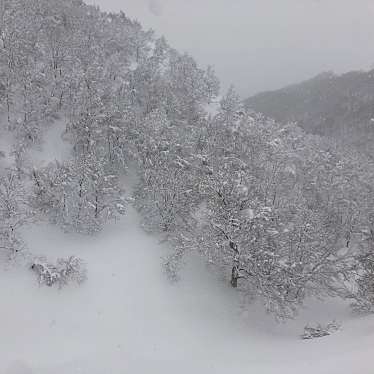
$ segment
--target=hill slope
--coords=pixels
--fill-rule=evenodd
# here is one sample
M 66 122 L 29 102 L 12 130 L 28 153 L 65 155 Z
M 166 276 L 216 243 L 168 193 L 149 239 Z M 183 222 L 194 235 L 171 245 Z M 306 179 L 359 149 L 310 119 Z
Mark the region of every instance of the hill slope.
M 345 303 L 337 300 L 328 300 L 323 302 L 309 301 L 296 319 L 283 324 L 277 324 L 272 316 L 264 314 L 262 306 L 254 304 L 244 308 L 231 288 L 205 267 L 199 257 L 189 256 L 180 282 L 172 285 L 162 272 L 161 259 L 171 250 L 159 242 L 157 236 L 148 235 L 140 228 L 140 216 L 130 207 L 124 218 L 108 226 L 95 237 L 64 233 L 55 226 L 38 222 L 24 229 L 23 235 L 33 255 L 47 255 L 52 260 L 62 256 L 76 255 L 84 259 L 88 270 L 88 280 L 79 287 L 71 285 L 60 289 L 37 285 L 34 273 L 25 271 L 26 259 L 18 259 L 24 266 L 14 265 L 0 270 L 1 326 L 0 374 L 80 374 L 129 373 L 144 374 L 195 373 L 218 374 L 229 372 L 271 374 L 336 374 L 371 374 L 372 336 L 374 329 L 374 317 L 354 317 Z M 61 123 L 57 123 L 47 135 L 42 150 L 34 150 L 29 154 L 33 164 L 50 161 L 67 152 L 67 145 L 61 141 Z M 342 323 L 342 329 L 332 336 L 303 342 L 299 336 L 306 324 L 327 323 L 334 319 Z M 129 194 L 135 179 L 129 174 L 124 183 Z
M 274 91 L 261 93 L 245 100 L 245 105 L 250 108 L 282 122 L 296 121 L 308 132 L 340 138 L 345 140 L 359 147 L 366 147 L 369 143 L 368 138 L 373 138 L 373 128 L 371 120 L 374 116 L 374 71 L 355 71 L 340 75 L 329 72 L 323 73 L 310 80 Z
M 278 325 L 264 311 L 264 299 L 270 312 L 293 315 L 308 295 L 334 294 L 336 278 L 352 269 L 338 242 L 343 232 L 343 220 L 332 222 L 334 201 L 355 203 L 366 228 L 366 214 L 373 211 L 366 189 L 353 190 L 345 177 L 355 175 L 357 164 L 341 163 L 341 155 L 293 126 L 286 127 L 243 113 L 233 91 L 225 96 L 217 116 L 208 119 L 203 109 L 218 93 L 219 84 L 211 68 L 201 69 L 191 57 L 171 49 L 163 38 L 157 39 L 121 14 L 106 14 L 77 0 L 13 0 L 3 2 L 1 13 L 7 39 L 0 49 L 0 132 L 8 139 L 0 141 L 2 188 L 0 216 L 4 260 L 0 262 L 0 372 L 5 374 L 204 373 L 287 373 L 370 374 L 374 317 L 354 318 L 345 302 L 330 299 L 311 305 L 287 325 Z M 83 259 L 88 268 L 88 280 L 77 288 L 70 283 L 63 288 L 39 286 L 30 265 L 40 274 L 57 282 L 70 274 L 63 268 L 41 266 L 39 256 L 45 256 L 48 263 L 72 254 Z M 176 251 L 187 248 L 182 282 L 171 285 L 162 273 L 161 260 L 171 249 L 156 240 L 160 235 L 174 236 L 168 242 Z M 147 236 L 140 226 L 141 219 L 132 207 L 124 209 L 125 192 L 132 186 L 121 177 L 136 162 L 140 176 L 134 206 L 153 223 L 155 237 Z M 342 323 L 342 330 L 320 340 L 302 341 L 299 337 L 306 323 L 327 323 L 334 319 Z M 242 309 L 239 297 L 258 295 L 261 308 L 249 303 Z M 216 273 L 208 272 L 198 252 L 216 269 Z M 335 197 L 333 180 L 339 182 L 339 196 Z M 196 217 L 203 209 L 209 214 L 206 220 Z M 191 233 L 185 237 L 186 220 Z M 372 186 L 370 175 L 364 182 Z M 81 236 L 78 231 L 96 235 Z
M 344 302 L 336 300 L 309 303 L 296 319 L 283 324 L 277 324 L 272 316 L 264 314 L 262 306 L 254 304 L 244 308 L 231 288 L 205 267 L 199 257 L 189 256 L 180 282 L 172 285 L 162 272 L 161 258 L 167 255 L 169 248 L 159 243 L 157 236 L 148 235 L 140 228 L 140 218 L 134 209 L 130 208 L 124 218 L 108 226 L 95 237 L 64 233 L 55 226 L 39 222 L 22 230 L 30 251 L 36 255 L 47 255 L 51 260 L 74 254 L 84 259 L 88 270 L 88 280 L 79 287 L 71 285 L 60 289 L 37 285 L 34 273 L 25 271 L 25 266 L 15 265 L 0 270 L 1 326 L 0 374 L 80 374 L 129 373 L 144 374 L 195 373 L 218 374 L 230 372 L 243 373 L 254 372 L 262 374 L 351 374 L 355 372 L 370 374 L 374 317 L 354 317 Z M 59 122 L 50 132 L 42 151 L 35 150 L 30 153 L 33 164 L 54 159 L 62 152 L 64 146 L 59 135 L 61 128 Z M 327 323 L 334 319 L 342 323 L 342 330 L 326 338 L 304 341 L 299 338 L 306 324 Z M 127 191 L 131 191 L 135 179 L 129 174 L 124 181 Z M 53 154 L 51 143 L 58 150 L 58 154 Z M 24 265 L 28 262 L 19 258 Z
M 156 239 L 146 235 L 138 226 L 139 218 L 132 210 L 123 221 L 109 227 L 96 238 L 66 235 L 54 227 L 38 225 L 29 229 L 26 234 L 30 248 L 36 253 L 48 253 L 52 256 L 76 254 L 85 259 L 89 272 L 88 280 L 81 288 L 71 287 L 61 289 L 35 286 L 32 274 L 16 267 L 0 273 L 2 306 L 1 311 L 1 330 L 0 373 L 11 374 L 57 374 L 152 373 L 208 373 L 214 374 L 232 372 L 243 373 L 254 372 L 264 374 L 283 373 L 324 374 L 369 374 L 372 349 L 373 318 L 352 318 L 346 306 L 332 301 L 322 304 L 316 303 L 301 313 L 300 318 L 280 326 L 269 316 L 264 315 L 262 309 L 253 305 L 247 313 L 243 314 L 229 287 L 225 288 L 200 263 L 198 259 L 191 259 L 181 282 L 175 285 L 168 284 L 161 271 L 160 256 L 168 250 L 158 244 Z M 303 342 L 298 336 L 306 323 L 327 322 L 335 318 L 343 323 L 343 329 L 330 337 Z

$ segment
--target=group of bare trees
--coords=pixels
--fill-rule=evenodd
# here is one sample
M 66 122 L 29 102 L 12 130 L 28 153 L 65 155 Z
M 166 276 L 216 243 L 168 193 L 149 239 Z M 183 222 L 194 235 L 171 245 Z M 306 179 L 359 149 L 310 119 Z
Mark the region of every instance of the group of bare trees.
M 198 251 L 212 264 L 229 278 L 233 287 L 238 288 L 251 298 L 258 297 L 264 302 L 266 309 L 280 318 L 292 317 L 307 297 L 337 296 L 354 299 L 357 308 L 373 309 L 373 255 L 371 240 L 372 227 L 370 218 L 373 206 L 371 200 L 372 173 L 368 172 L 369 161 L 321 137 L 309 135 L 293 124 L 283 126 L 255 114 L 244 112 L 232 89 L 222 100 L 220 112 L 212 118 L 202 117 L 183 127 L 164 118 L 156 123 L 164 125 L 163 130 L 148 127 L 150 138 L 146 155 L 142 154 L 141 165 L 142 178 L 136 193 L 138 207 L 143 214 L 147 227 L 164 231 L 176 250 L 166 262 L 166 270 L 175 280 L 185 251 Z
M 1 130 L 10 133 L 13 141 L 11 156 L 13 162 L 12 167 L 3 174 L 9 177 L 15 177 L 19 183 L 29 186 L 24 195 L 28 208 L 36 217 L 45 216 L 65 229 L 91 233 L 100 230 L 107 221 L 115 218 L 126 210 L 120 178 L 130 162 L 145 152 L 147 125 L 154 121 L 154 125 L 162 130 L 162 125 L 153 116 L 157 111 L 163 114 L 167 120 L 179 121 L 181 125 L 188 123 L 190 116 L 201 116 L 201 108 L 195 108 L 197 102 L 208 102 L 218 91 L 218 81 L 211 69 L 201 70 L 190 56 L 181 54 L 169 47 L 164 38 L 155 39 L 152 31 L 144 31 L 139 23 L 128 19 L 124 13 L 114 14 L 101 12 L 96 8 L 75 0 L 54 1 L 40 0 L 1 0 L 0 17 L 0 94 Z M 59 118 L 67 123 L 63 138 L 72 145 L 73 152 L 69 159 L 59 163 L 53 163 L 42 168 L 34 168 L 29 159 L 29 149 L 42 144 L 44 132 Z
M 16 230 L 32 215 L 44 215 L 67 230 L 92 233 L 98 231 L 109 220 L 124 212 L 125 206 L 120 178 L 134 160 L 139 173 L 139 182 L 134 192 L 135 202 L 147 229 L 163 233 L 176 251 L 165 261 L 169 275 L 175 279 L 185 252 L 196 251 L 231 281 L 231 285 L 251 297 L 260 297 L 268 310 L 280 318 L 293 316 L 307 297 L 328 295 L 354 298 L 357 308 L 369 310 L 373 308 L 374 292 L 372 202 L 373 166 L 368 160 L 321 137 L 308 135 L 295 125 L 281 125 L 243 109 L 236 91 L 232 87 L 222 99 L 219 112 L 209 116 L 205 109 L 219 94 L 219 83 L 211 68 L 201 69 L 192 58 L 169 47 L 164 38 L 157 39 L 123 14 L 107 14 L 78 0 L 2 0 L 0 10 L 0 93 L 1 127 L 14 135 L 13 168 L 3 173 L 0 185 L 0 245 L 15 251 L 22 246 Z M 70 160 L 36 169 L 27 164 L 27 149 L 41 141 L 44 132 L 56 118 L 64 118 L 67 123 L 64 138 L 71 144 L 73 151 Z

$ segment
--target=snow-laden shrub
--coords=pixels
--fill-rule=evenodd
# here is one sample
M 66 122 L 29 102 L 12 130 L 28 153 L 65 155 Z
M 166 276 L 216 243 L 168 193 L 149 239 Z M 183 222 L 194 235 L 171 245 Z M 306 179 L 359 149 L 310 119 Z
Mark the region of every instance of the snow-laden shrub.
M 32 262 L 31 268 L 38 276 L 39 285 L 46 285 L 50 287 L 57 284 L 60 288 L 70 283 L 82 284 L 86 279 L 86 270 L 83 262 L 80 258 L 73 256 L 66 258 L 59 258 L 56 263 L 56 265 L 50 263 L 44 258 L 37 258 Z
M 74 283 L 80 284 L 84 282 L 87 277 L 86 273 L 86 269 L 83 262 L 79 257 L 71 256 L 67 258 L 61 258 L 57 260 L 57 268 L 59 271 L 60 278 L 59 279 L 59 285 L 66 285 L 71 282 L 76 282 Z
M 46 285 L 50 287 L 57 283 L 59 281 L 60 275 L 55 265 L 46 262 L 46 260 L 42 258 L 37 258 L 39 259 L 35 259 L 35 260 L 31 266 L 31 268 L 38 276 L 38 280 L 40 285 Z
M 336 321 L 332 321 L 332 322 L 326 325 L 317 324 L 316 326 L 311 326 L 307 325 L 304 329 L 304 331 L 302 335 L 301 336 L 302 339 L 309 339 L 318 338 L 330 335 L 340 329 L 340 325 Z

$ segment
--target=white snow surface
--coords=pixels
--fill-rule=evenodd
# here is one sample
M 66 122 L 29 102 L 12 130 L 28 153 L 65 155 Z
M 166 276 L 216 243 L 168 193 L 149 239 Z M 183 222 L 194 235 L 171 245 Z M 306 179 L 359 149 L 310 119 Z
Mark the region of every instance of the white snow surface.
M 213 117 L 219 113 L 220 106 L 220 102 L 222 98 L 221 96 L 218 96 L 215 100 L 208 104 L 204 106 L 204 110 L 208 113 L 207 114 Z
M 68 159 L 71 153 L 71 146 L 62 139 L 66 128 L 66 118 L 62 118 L 53 123 L 46 129 L 43 140 L 41 145 L 37 144 L 27 151 L 26 162 L 30 164 L 34 167 L 43 167 L 47 165 L 51 162 L 57 161 L 61 162 Z M 1 123 L 1 117 L 0 119 L 0 152 L 3 152 L 5 157 L 0 157 L 0 171 L 12 167 L 12 163 L 14 162 L 14 158 L 12 154 L 14 147 L 15 141 L 14 137 L 10 131 L 5 130 Z
M 71 285 L 61 289 L 38 285 L 35 274 L 29 270 L 27 260 L 21 260 L 11 266 L 0 265 L 0 374 L 197 374 L 245 373 L 264 374 L 373 374 L 372 357 L 374 353 L 374 316 L 354 317 L 346 304 L 339 301 L 311 302 L 298 318 L 285 324 L 279 324 L 258 305 L 242 308 L 237 294 L 227 283 L 207 269 L 200 258 L 190 256 L 179 283 L 171 285 L 162 272 L 162 258 L 169 250 L 157 237 L 146 234 L 141 228 L 138 214 L 130 207 L 123 219 L 106 227 L 100 234 L 91 237 L 64 233 L 56 227 L 39 223 L 27 228 L 23 234 L 30 252 L 37 256 L 44 255 L 51 261 L 74 254 L 85 260 L 89 279 L 81 286 Z M 69 150 L 59 143 L 61 127 L 57 126 L 47 137 L 44 152 L 37 156 L 39 162 L 65 157 Z M 305 341 L 299 338 L 306 324 L 326 324 L 336 319 L 343 328 L 329 337 Z M 58 143 L 59 155 L 53 153 L 55 147 L 53 138 Z
M 2 152 L 4 157 L 0 157 L 0 171 L 7 168 L 11 165 L 12 160 L 12 156 L 11 154 L 12 150 L 13 138 L 10 132 L 6 131 L 1 125 L 1 117 L 0 120 L 0 152 Z
M 65 118 L 61 118 L 50 126 L 47 130 L 44 136 L 43 142 L 40 146 L 36 146 L 28 152 L 31 159 L 34 167 L 42 167 L 46 165 L 51 162 L 57 161 L 61 162 L 69 158 L 71 150 L 71 148 L 68 143 L 63 140 L 63 134 L 66 129 L 66 124 L 67 120 Z

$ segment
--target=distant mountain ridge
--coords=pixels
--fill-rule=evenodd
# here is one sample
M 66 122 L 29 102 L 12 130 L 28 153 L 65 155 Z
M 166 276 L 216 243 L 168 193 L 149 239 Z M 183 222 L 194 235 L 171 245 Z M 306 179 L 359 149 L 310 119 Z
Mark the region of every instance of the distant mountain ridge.
M 365 150 L 374 137 L 374 80 L 374 70 L 369 71 L 354 71 L 339 75 L 332 72 L 325 72 L 309 80 L 274 91 L 260 93 L 245 100 L 245 106 L 281 122 L 295 121 L 308 132 L 332 137 L 343 140 L 361 148 Z

